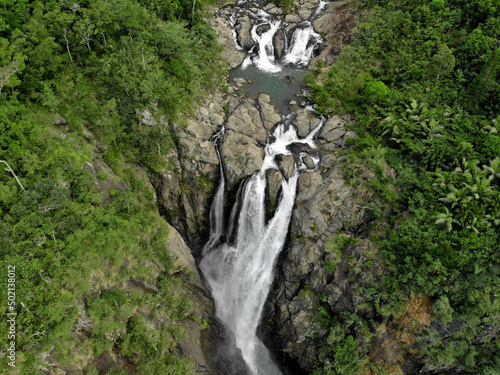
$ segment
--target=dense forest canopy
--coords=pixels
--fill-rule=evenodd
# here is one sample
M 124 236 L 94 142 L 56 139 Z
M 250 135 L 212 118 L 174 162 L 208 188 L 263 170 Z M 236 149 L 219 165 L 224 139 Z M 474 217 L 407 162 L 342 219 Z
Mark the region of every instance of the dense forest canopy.
M 6 161 L 21 184 L 7 171 L 0 175 L 0 260 L 2 271 L 9 265 L 16 266 L 16 372 L 22 374 L 39 374 L 55 363 L 67 369 L 112 350 L 137 366 L 138 373 L 192 373 L 192 368 L 176 354 L 176 344 L 183 336 L 182 329 L 174 322 L 192 316 L 192 301 L 179 292 L 178 281 L 170 276 L 174 265 L 165 247 L 170 227 L 158 214 L 153 194 L 134 164 L 152 173 L 169 165 L 165 155 L 175 143 L 168 122 L 178 119 L 180 112 L 188 113 L 209 88 L 215 86 L 222 71 L 214 32 L 204 21 L 204 1 L 134 1 L 130 0 L 58 1 L 1 0 L 0 5 L 0 160 Z M 159 293 L 144 295 L 107 286 L 118 285 L 131 277 L 158 278 Z M 148 127 L 141 123 L 141 113 L 147 108 L 163 119 L 161 125 Z M 95 177 L 92 173 L 95 158 L 104 160 L 114 170 L 102 169 Z M 145 263 L 155 261 L 163 271 L 159 276 Z M 143 318 L 144 314 L 162 323 L 154 328 Z M 8 327 L 4 318 L 0 324 L 1 335 L 6 339 Z M 86 374 L 97 374 L 92 364 L 84 369 Z M 12 371 L 4 357 L 1 368 Z M 7 301 L 6 288 L 1 288 L 2 300 Z M 4 317 L 8 304 L 2 304 L 1 313 Z M 100 185 L 110 185 L 112 189 L 102 190 Z M 110 369 L 113 374 L 123 373 Z
M 312 99 L 324 113 L 354 112 L 359 120 L 352 125 L 360 135 L 353 146 L 357 158 L 372 169 L 377 178 L 369 182 L 393 208 L 392 229 L 379 242 L 392 273 L 385 277 L 383 287 L 386 297 L 394 301 L 403 300 L 415 292 L 432 296 L 434 313 L 446 327 L 451 321 L 464 325 L 462 329 L 445 340 L 432 327 L 420 337 L 421 352 L 429 356 L 430 364 L 438 368 L 453 368 L 488 374 L 498 373 L 500 366 L 500 342 L 496 333 L 488 337 L 487 332 L 497 332 L 500 318 L 500 256 L 500 2 L 492 0 L 373 1 L 364 3 L 363 15 L 354 44 L 346 47 L 333 65 L 327 69 L 324 64 L 308 77 L 308 82 L 313 91 Z M 388 165 L 396 170 L 396 179 L 383 172 Z

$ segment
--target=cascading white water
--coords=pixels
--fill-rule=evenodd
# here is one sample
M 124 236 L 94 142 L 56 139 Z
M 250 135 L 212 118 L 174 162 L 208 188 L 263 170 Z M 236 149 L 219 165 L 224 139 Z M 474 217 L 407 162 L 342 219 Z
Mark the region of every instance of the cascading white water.
M 235 27 L 237 19 L 236 10 L 233 10 L 230 15 L 228 19 L 229 23 L 230 23 L 233 39 L 237 51 L 244 51 L 243 47 L 239 44 Z
M 281 71 L 281 67 L 275 63 L 273 39 L 275 34 L 279 29 L 281 25 L 281 22 L 277 20 L 269 21 L 271 20 L 266 20 L 263 22 L 256 23 L 251 30 L 251 36 L 254 41 L 257 49 L 256 53 L 249 54 L 243 63 L 243 67 L 247 66 L 252 62 L 261 70 L 266 72 L 273 73 Z M 269 30 L 262 32 L 259 36 L 258 30 L 259 28 L 267 25 L 269 26 Z
M 254 375 L 278 375 L 282 373 L 271 359 L 268 351 L 258 338 L 256 333 L 263 307 L 273 280 L 274 265 L 285 242 L 295 198 L 299 169 L 307 169 L 306 165 L 296 166 L 288 180 L 282 178 L 282 194 L 277 208 L 272 218 L 266 223 L 265 195 L 266 189 L 266 170 L 271 169 L 279 169 L 274 158 L 279 155 L 293 155 L 288 147 L 293 143 L 307 144 L 314 149 L 313 138 L 325 121 L 321 122 L 305 139 L 298 138 L 295 127 L 282 124 L 278 125 L 273 134 L 274 141 L 268 144 L 265 149 L 265 156 L 261 170 L 253 175 L 245 184 L 239 203 L 239 212 L 233 209 L 232 220 L 237 221 L 237 230 L 236 239 L 231 243 L 227 240 L 222 243 L 220 234 L 215 242 L 211 236 L 209 242 L 213 245 L 206 245 L 200 267 L 211 287 L 216 306 L 216 314 L 229 329 L 235 334 L 237 347 L 241 349 L 242 356 Z M 223 193 L 224 185 L 219 185 L 211 211 L 223 217 L 223 200 L 218 198 Z M 228 233 L 232 231 L 234 223 L 229 223 Z M 214 223 L 219 223 L 218 218 L 213 217 Z M 319 158 L 313 158 L 317 166 Z
M 251 38 L 255 42 L 255 46 L 250 50 L 246 58 L 242 64 L 242 69 L 253 63 L 261 70 L 268 73 L 276 73 L 281 71 L 283 65 L 292 64 L 306 66 L 312 58 L 315 49 L 321 41 L 320 35 L 315 32 L 310 21 L 306 21 L 294 30 L 289 42 L 286 38 L 286 33 L 284 33 L 285 43 L 285 53 L 280 62 L 275 61 L 275 57 L 273 41 L 277 32 L 283 29 L 283 24 L 264 11 L 260 10 L 256 13 L 247 11 L 252 17 L 257 19 L 251 30 Z M 310 19 L 314 19 L 323 9 L 327 2 L 322 0 L 318 4 L 317 8 Z M 266 25 L 270 28 L 267 31 L 259 33 L 259 29 Z M 231 24 L 234 34 L 234 19 L 231 19 Z
M 321 41 L 319 34 L 315 33 L 312 25 L 308 22 L 306 27 L 296 29 L 294 33 L 289 47 L 283 59 L 283 64 L 293 63 L 291 64 L 307 65 L 313 56 L 314 49 Z

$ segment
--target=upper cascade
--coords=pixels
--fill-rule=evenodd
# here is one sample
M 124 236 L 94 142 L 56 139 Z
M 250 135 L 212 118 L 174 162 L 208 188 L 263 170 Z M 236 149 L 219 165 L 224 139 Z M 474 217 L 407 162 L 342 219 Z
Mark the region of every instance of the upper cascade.
M 316 8 L 302 17 L 291 15 L 279 18 L 278 15 L 282 13 L 280 8 L 271 8 L 275 5 L 269 4 L 263 9 L 257 9 L 247 1 L 239 1 L 236 6 L 229 11 L 220 10 L 219 15 L 229 20 L 237 50 L 248 53 L 242 64 L 243 69 L 253 64 L 260 70 L 267 73 L 280 73 L 286 65 L 303 68 L 307 66 L 322 42 L 321 36 L 315 32 L 311 23 L 321 12 L 328 2 L 322 0 L 317 3 Z

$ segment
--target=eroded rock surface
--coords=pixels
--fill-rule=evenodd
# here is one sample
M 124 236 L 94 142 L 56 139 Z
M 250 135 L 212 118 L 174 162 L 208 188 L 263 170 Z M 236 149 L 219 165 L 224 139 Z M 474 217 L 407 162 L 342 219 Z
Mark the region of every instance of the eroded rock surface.
M 356 291 L 364 285 L 369 285 L 381 272 L 381 266 L 372 262 L 377 250 L 367 238 L 353 243 L 351 239 L 363 232 L 371 221 L 372 215 L 370 202 L 377 199 L 373 192 L 363 188 L 350 186 L 345 178 L 343 168 L 345 160 L 337 155 L 338 151 L 346 147 L 344 137 L 349 132 L 342 118 L 332 117 L 324 125 L 319 135 L 319 141 L 322 159 L 319 169 L 313 172 L 302 174 L 299 178 L 296 202 L 291 225 L 291 242 L 278 267 L 278 274 L 269 298 L 270 304 L 262 321 L 271 322 L 262 328 L 264 337 L 269 337 L 282 357 L 297 363 L 306 371 L 312 371 L 316 364 L 318 354 L 325 345 L 329 332 L 318 323 L 318 312 L 321 306 L 335 315 L 346 311 L 361 314 L 373 314 L 373 309 L 366 302 L 371 300 Z

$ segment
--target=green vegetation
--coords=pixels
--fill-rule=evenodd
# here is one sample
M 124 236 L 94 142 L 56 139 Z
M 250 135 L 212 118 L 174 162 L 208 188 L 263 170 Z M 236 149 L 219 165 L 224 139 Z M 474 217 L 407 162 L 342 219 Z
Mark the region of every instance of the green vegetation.
M 220 67 L 214 33 L 202 20 L 204 3 L 180 0 L 150 1 L 115 0 L 85 1 L 0 1 L 0 158 L 10 169 L 0 174 L 0 266 L 6 279 L 7 264 L 16 266 L 16 374 L 41 374 L 53 365 L 67 372 L 79 366 L 88 374 L 98 373 L 92 359 L 104 353 L 119 356 L 135 367 L 138 374 L 194 373 L 191 364 L 178 357 L 176 345 L 182 338 L 181 319 L 192 319 L 192 304 L 181 288 L 181 280 L 172 275 L 177 271 L 166 247 L 170 227 L 158 214 L 152 191 L 143 181 L 136 164 L 151 174 L 167 166 L 166 151 L 175 144 L 168 122 L 178 120 L 180 113 L 188 113 L 205 88 L 215 86 Z M 159 290 L 140 293 L 125 285 L 138 277 L 154 282 Z M 161 122 L 155 125 L 141 121 L 145 110 L 152 111 Z M 0 324 L 0 334 L 6 342 L 8 326 L 4 318 Z M 0 300 L 7 301 L 7 290 L 0 287 Z M 7 372 L 11 369 L 3 356 L 1 368 Z M 6 317 L 7 303 L 0 306 L 0 315 Z M 103 171 L 96 168 L 99 163 L 113 168 Z M 109 368 L 109 374 L 124 373 L 119 369 Z
M 269 3 L 272 2 L 283 7 L 284 14 L 285 13 L 290 13 L 293 4 L 293 0 L 265 0 Z
M 323 113 L 354 112 L 358 120 L 353 126 L 359 134 L 352 151 L 376 176 L 366 184 L 381 192 L 381 197 L 394 208 L 391 220 L 393 228 L 380 242 L 385 261 L 392 272 L 384 277 L 381 293 L 394 305 L 408 298 L 412 292 L 432 296 L 434 316 L 446 327 L 452 321 L 465 322 L 457 332 L 444 338 L 433 328 L 423 332 L 419 339 L 421 352 L 429 357 L 429 368 L 459 368 L 469 372 L 496 373 L 500 371 L 500 342 L 498 334 L 487 336 L 488 329 L 498 329 L 500 310 L 498 295 L 500 291 L 500 178 L 499 170 L 500 150 L 500 4 L 495 1 L 432 0 L 400 1 L 372 0 L 366 5 L 372 9 L 360 23 L 355 42 L 343 50 L 335 64 L 308 75 L 307 82 L 313 90 L 312 99 Z M 387 166 L 395 169 L 395 179 L 387 178 L 384 171 Z M 342 373 L 338 367 L 326 373 Z

